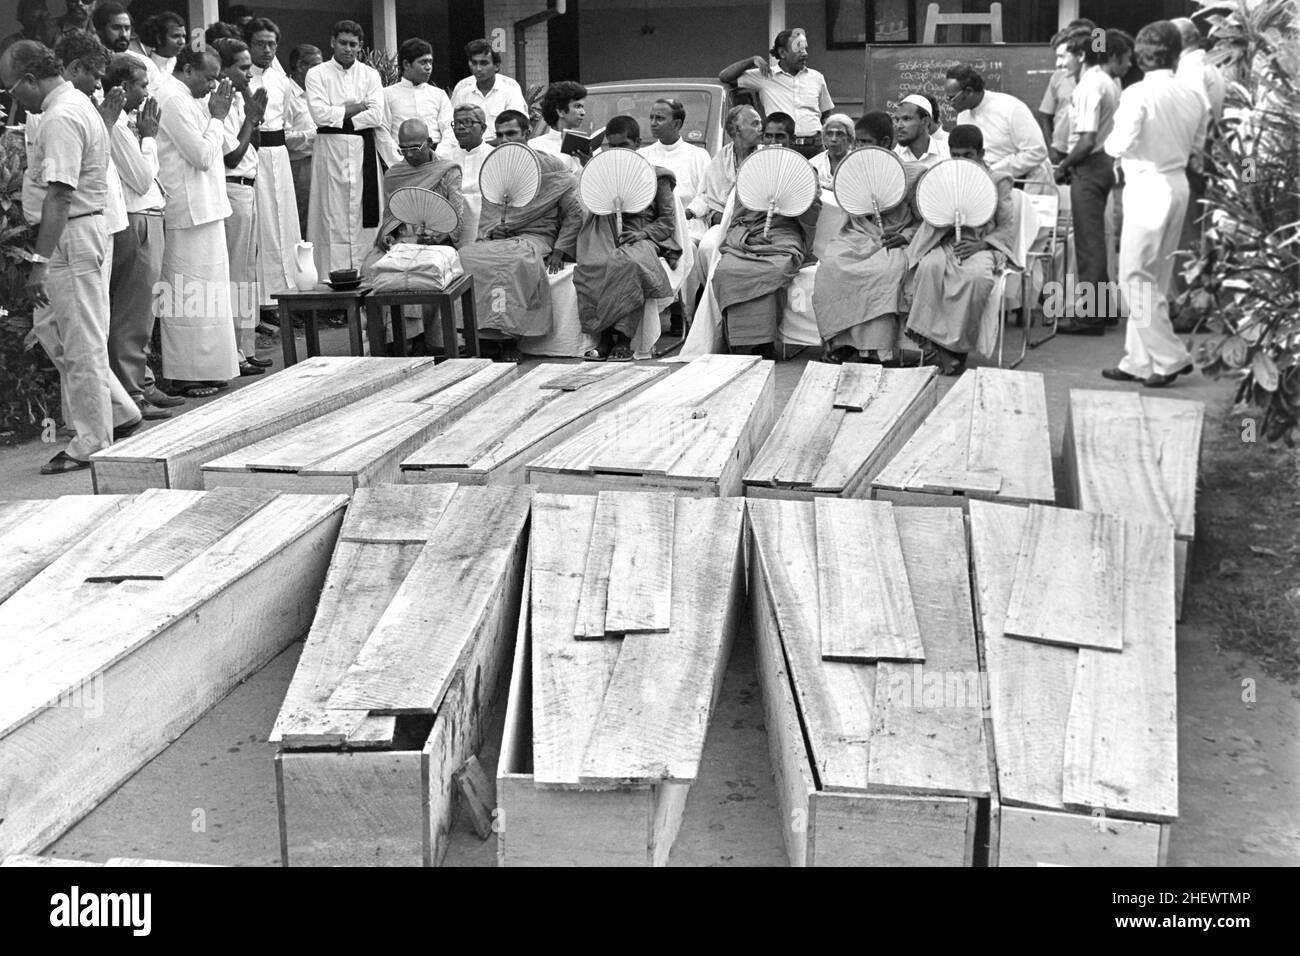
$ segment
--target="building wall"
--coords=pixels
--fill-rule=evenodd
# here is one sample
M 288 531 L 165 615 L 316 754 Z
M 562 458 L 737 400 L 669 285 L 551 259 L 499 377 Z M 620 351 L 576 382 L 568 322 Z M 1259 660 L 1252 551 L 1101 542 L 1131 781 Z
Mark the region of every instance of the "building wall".
M 484 24 L 487 37 L 498 44 L 502 59 L 501 71 L 514 78 L 526 89 L 531 83 L 550 83 L 549 69 L 548 28 L 545 23 L 531 27 L 527 32 L 526 64 L 527 76 L 520 76 L 516 62 L 514 39 L 514 23 L 541 11 L 547 7 L 546 0 L 484 0 Z

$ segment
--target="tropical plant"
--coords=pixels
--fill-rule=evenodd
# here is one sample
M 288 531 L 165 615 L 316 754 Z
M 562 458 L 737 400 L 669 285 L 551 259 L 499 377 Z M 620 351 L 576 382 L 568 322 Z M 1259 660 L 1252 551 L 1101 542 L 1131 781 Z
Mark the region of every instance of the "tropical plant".
M 396 54 L 381 48 L 362 48 L 357 59 L 377 70 L 380 76 L 382 85 L 386 87 L 397 83 L 402 78 Z
M 1202 1 L 1214 44 L 1208 58 L 1223 71 L 1227 88 L 1223 120 L 1212 142 L 1204 205 L 1204 254 L 1190 263 L 1184 273 L 1189 284 L 1180 304 L 1203 316 L 1200 324 L 1214 333 L 1197 348 L 1197 364 L 1211 377 L 1232 372 L 1240 377 L 1236 401 L 1263 409 L 1262 431 L 1267 440 L 1300 444 L 1300 161 L 1297 150 L 1300 117 L 1300 21 L 1295 0 L 1235 0 L 1229 3 Z
M 21 203 L 22 180 L 25 168 L 25 147 L 21 130 L 9 130 L 0 138 L 0 441 L 14 441 L 29 438 L 40 430 L 45 419 L 56 417 L 59 404 L 59 382 L 57 373 L 43 350 L 35 346 L 31 336 L 33 304 L 26 287 L 30 265 L 28 260 L 33 234 L 23 215 Z

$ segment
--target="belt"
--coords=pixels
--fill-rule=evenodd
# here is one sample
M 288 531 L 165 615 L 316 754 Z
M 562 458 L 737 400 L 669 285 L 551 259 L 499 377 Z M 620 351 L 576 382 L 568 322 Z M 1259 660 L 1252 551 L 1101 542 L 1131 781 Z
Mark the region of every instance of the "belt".
M 376 227 L 380 225 L 379 160 L 375 142 L 375 128 L 357 129 L 322 126 L 317 128 L 317 135 L 351 135 L 360 137 L 364 140 L 362 174 L 362 228 Z M 350 125 L 351 119 L 344 121 Z
M 93 216 L 99 216 L 104 214 L 103 209 L 69 216 L 67 217 L 69 221 Z
M 154 217 L 162 217 L 164 214 L 164 210 L 160 208 L 153 208 L 151 209 L 133 211 L 128 211 L 128 215 L 134 215 Z
M 253 141 L 252 145 L 258 148 L 279 147 L 286 147 L 286 139 L 284 130 L 279 130 L 267 131 L 259 130 L 254 132 Z
M 236 176 L 228 176 L 226 179 L 227 183 L 232 183 L 251 187 L 255 187 L 255 178 L 242 177 Z

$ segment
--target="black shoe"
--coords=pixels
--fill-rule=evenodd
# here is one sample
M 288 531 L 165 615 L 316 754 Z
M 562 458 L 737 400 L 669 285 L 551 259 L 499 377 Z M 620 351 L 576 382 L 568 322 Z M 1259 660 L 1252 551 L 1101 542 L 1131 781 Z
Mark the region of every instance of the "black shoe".
M 1056 333 L 1064 335 L 1104 336 L 1105 332 L 1105 324 L 1093 322 L 1085 323 L 1075 319 L 1061 319 L 1056 326 Z
M 1143 380 L 1144 387 L 1153 388 L 1158 388 L 1167 387 L 1175 382 L 1178 377 L 1192 373 L 1193 367 L 1192 363 L 1188 365 L 1174 372 L 1166 374 L 1154 374 Z
M 115 427 L 113 430 L 112 436 L 115 441 L 128 437 L 138 430 L 142 424 L 144 420 L 143 416 L 132 422 Z
M 140 410 L 143 419 L 148 420 L 162 420 L 171 418 L 172 413 L 169 409 L 158 406 L 147 400 L 142 399 L 137 402 L 137 406 Z
M 169 396 L 155 386 L 144 391 L 144 399 L 151 404 L 160 408 L 170 408 L 182 406 L 186 404 L 185 398 L 180 396 Z
M 1106 316 L 1103 321 L 1104 327 L 1108 328 L 1117 327 L 1120 322 L 1120 318 L 1116 316 Z
M 1102 370 L 1101 375 L 1108 380 L 1124 382 L 1130 382 L 1139 381 L 1138 377 L 1130 374 L 1118 368 L 1110 368 Z
M 261 368 L 271 368 L 274 364 L 272 360 L 258 358 L 255 356 L 248 356 L 245 361 L 250 365 Z
M 265 368 L 254 365 L 245 360 L 239 364 L 239 376 L 244 377 L 257 376 L 265 373 Z

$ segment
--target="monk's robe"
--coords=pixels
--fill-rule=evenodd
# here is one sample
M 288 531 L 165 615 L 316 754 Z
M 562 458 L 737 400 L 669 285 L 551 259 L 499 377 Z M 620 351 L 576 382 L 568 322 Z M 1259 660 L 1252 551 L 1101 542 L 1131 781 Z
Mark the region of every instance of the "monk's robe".
M 772 215 L 769 235 L 763 236 L 768 212 L 747 209 L 737 203 L 714 274 L 713 287 L 718 304 L 723 313 L 727 341 L 730 346 L 762 345 L 776 340 L 785 289 L 811 256 L 821 200 L 817 199 L 800 218 Z
M 907 247 L 885 248 L 880 240 L 887 234 L 901 235 L 910 242 L 923 222 L 914 207 L 914 186 L 925 168 L 919 164 L 909 163 L 905 165 L 907 193 L 902 205 L 882 214 L 880 223 L 871 215 L 846 216 L 840 231 L 827 243 L 816 273 L 813 296 L 813 308 L 821 337 L 833 348 L 849 346 L 861 351 L 894 349 L 897 344 L 898 314 L 904 310 L 904 282 L 907 270 Z
M 404 159 L 388 169 L 383 180 L 385 200 L 385 207 L 375 243 L 362 265 L 362 275 L 372 275 L 374 264 L 385 254 L 389 239 L 415 241 L 414 229 L 397 219 L 389 209 L 388 201 L 396 190 L 409 187 L 429 189 L 446 199 L 457 213 L 458 225 L 451 233 L 421 237 L 420 241 L 429 244 L 459 246 L 462 239 L 465 206 L 460 187 L 462 174 L 458 164 L 436 156 L 427 163 L 414 166 Z
M 668 278 L 659 261 L 661 255 L 673 268 L 683 253 L 677 241 L 674 202 L 675 177 L 671 171 L 656 166 L 657 186 L 654 202 L 643 211 L 623 215 L 623 234 L 617 234 L 616 216 L 586 214 L 577 239 L 577 264 L 574 271 L 574 282 L 582 330 L 593 337 L 611 328 L 631 339 L 637 332 L 648 300 L 668 297 L 673 293 Z
M 993 220 L 978 227 L 963 226 L 962 238 L 983 238 L 993 249 L 979 251 L 960 262 L 953 250 L 956 240 L 954 227 L 938 228 L 923 222 L 907 249 L 908 266 L 915 269 L 912 281 L 912 301 L 906 327 L 909 334 L 922 337 L 952 352 L 964 354 L 973 350 L 978 339 L 980 318 L 995 284 L 995 275 L 1008 259 L 1015 260 L 1015 210 L 1010 176 L 994 174 L 999 200 Z
M 577 181 L 564 163 L 550 155 L 534 151 L 543 170 L 535 199 L 525 207 L 505 209 L 483 197 L 477 240 L 460 248 L 461 266 L 474 277 L 478 329 L 496 331 L 515 338 L 550 334 L 552 322 L 551 302 L 546 260 L 554 249 L 574 258 L 582 211 L 577 195 Z M 504 221 L 508 238 L 487 238 Z

